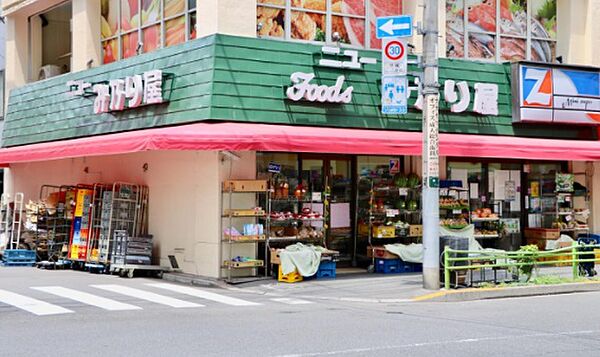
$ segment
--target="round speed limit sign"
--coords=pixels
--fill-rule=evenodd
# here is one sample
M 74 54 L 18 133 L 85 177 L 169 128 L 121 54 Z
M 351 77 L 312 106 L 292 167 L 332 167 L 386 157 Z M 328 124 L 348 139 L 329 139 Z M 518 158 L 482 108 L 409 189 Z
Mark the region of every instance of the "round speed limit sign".
M 388 42 L 385 47 L 384 49 L 384 53 L 387 58 L 393 61 L 396 61 L 401 59 L 405 54 L 405 46 L 402 42 L 395 40 L 391 40 L 393 41 Z

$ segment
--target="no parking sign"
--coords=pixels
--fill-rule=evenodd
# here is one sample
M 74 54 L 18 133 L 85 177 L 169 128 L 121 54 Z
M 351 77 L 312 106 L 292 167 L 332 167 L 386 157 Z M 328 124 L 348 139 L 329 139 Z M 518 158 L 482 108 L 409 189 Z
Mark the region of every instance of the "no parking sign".
M 403 76 L 407 75 L 407 56 L 406 41 L 398 38 L 387 38 L 383 40 L 382 53 L 383 72 L 382 75 L 398 75 Z

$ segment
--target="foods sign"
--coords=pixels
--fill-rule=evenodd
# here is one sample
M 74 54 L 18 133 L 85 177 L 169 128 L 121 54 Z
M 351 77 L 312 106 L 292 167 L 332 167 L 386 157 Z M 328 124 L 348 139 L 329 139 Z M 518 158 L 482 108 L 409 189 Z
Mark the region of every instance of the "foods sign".
M 600 70 L 580 67 L 564 66 L 553 66 L 521 63 L 513 65 L 513 76 L 515 80 L 513 85 L 514 117 L 514 122 L 578 124 L 596 125 L 600 123 Z

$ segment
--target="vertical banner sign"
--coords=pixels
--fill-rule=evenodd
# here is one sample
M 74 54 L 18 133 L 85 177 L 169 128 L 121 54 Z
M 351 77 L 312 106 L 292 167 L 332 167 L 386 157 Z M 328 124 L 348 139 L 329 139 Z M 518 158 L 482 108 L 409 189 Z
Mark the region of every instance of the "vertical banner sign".
M 423 152 L 423 182 L 427 187 L 434 188 L 439 187 L 439 137 L 438 122 L 439 118 L 438 113 L 439 97 L 434 95 L 427 96 L 427 100 L 424 109 L 426 118 L 430 119 L 424 123 L 423 134 L 424 139 Z
M 92 191 L 85 189 L 78 189 L 76 195 L 75 208 L 73 222 L 71 248 L 69 258 L 75 260 L 81 260 L 85 259 L 86 255 L 87 242 L 89 234 L 90 224 L 90 208 Z
M 407 68 L 407 52 L 406 41 L 400 37 L 408 37 L 412 36 L 412 16 L 397 16 L 395 17 L 381 17 L 377 18 L 377 38 L 383 39 L 382 44 L 382 85 L 381 98 L 382 106 L 381 113 L 386 114 L 397 115 L 406 114 L 408 107 L 407 103 L 408 93 Z

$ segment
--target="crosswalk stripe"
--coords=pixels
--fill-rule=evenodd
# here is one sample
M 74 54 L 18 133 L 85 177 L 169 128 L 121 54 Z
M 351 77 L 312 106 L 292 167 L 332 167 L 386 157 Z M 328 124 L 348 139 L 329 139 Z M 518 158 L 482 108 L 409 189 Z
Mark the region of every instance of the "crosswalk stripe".
M 7 304 L 32 313 L 39 316 L 48 315 L 52 315 L 68 313 L 74 313 L 71 310 L 39 300 L 4 290 L 0 290 L 0 302 Z
M 286 298 L 272 298 L 271 301 L 273 301 L 286 304 L 293 305 L 312 304 L 312 302 L 310 301 L 300 299 Z
M 140 299 L 177 308 L 204 307 L 204 305 L 194 303 L 170 297 L 139 289 L 131 288 L 126 286 L 113 284 L 107 284 L 105 285 L 89 285 L 92 287 Z
M 111 311 L 134 310 L 140 310 L 140 307 L 124 303 L 114 300 L 79 291 L 58 286 L 48 286 L 44 287 L 30 287 L 33 289 L 55 295 L 68 299 L 80 302 L 84 304 L 90 305 Z
M 256 306 L 261 304 L 227 296 L 214 293 L 195 288 L 169 284 L 163 283 L 150 283 L 145 285 L 153 287 L 172 291 L 213 301 L 229 305 L 236 306 Z

